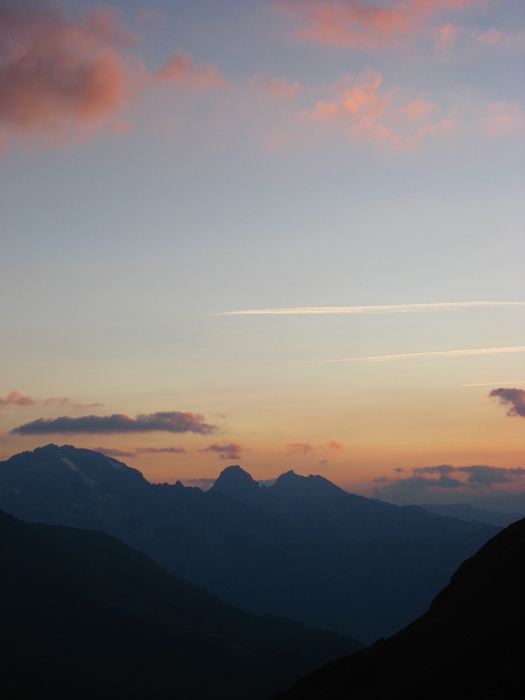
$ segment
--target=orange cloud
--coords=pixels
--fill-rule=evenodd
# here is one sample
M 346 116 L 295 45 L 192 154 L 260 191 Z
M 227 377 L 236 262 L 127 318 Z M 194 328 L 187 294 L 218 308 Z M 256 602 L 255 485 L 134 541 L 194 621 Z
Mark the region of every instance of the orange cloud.
M 340 449 L 342 448 L 342 444 L 336 440 L 330 440 L 326 445 L 326 447 L 336 449 Z
M 166 83 L 178 83 L 189 89 L 202 89 L 210 87 L 220 87 L 225 84 L 224 80 L 220 75 L 217 69 L 212 64 L 204 64 L 200 69 L 196 69 L 192 60 L 189 56 L 174 52 L 168 61 L 157 71 L 151 74 L 153 80 Z
M 481 5 L 484 0 L 399 0 L 395 2 L 371 5 L 359 0 L 351 0 L 345 3 L 339 2 L 321 2 L 317 0 L 283 0 L 276 4 L 276 8 L 294 24 L 290 36 L 301 41 L 311 41 L 322 44 L 360 50 L 397 49 L 406 45 L 407 41 L 434 30 L 431 24 L 431 17 L 446 11 L 457 12 L 470 6 Z
M 288 443 L 285 449 L 288 454 L 305 455 L 311 453 L 315 450 L 315 446 L 310 443 Z

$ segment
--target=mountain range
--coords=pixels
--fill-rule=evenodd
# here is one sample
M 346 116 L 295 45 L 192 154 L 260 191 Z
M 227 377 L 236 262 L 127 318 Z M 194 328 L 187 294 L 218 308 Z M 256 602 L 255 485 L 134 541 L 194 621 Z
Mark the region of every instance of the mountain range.
M 15 700 L 81 700 L 125 698 L 132 700 L 147 698 L 189 700 L 212 698 L 219 700 L 266 700 L 279 690 L 326 661 L 359 649 L 360 644 L 335 633 L 308 629 L 298 623 L 270 616 L 258 617 L 234 608 L 202 589 L 174 577 L 144 555 L 102 532 L 48 525 L 25 523 L 0 511 L 0 698 Z
M 400 632 L 348 657 L 334 661 L 299 681 L 293 688 L 276 696 L 275 700 L 390 700 L 399 698 L 405 700 L 441 700 L 445 698 L 475 698 L 479 700 L 516 700 L 525 697 L 525 639 L 523 632 L 525 621 L 525 604 L 523 598 L 525 583 L 525 518 L 503 530 L 459 567 L 448 586 L 436 597 L 425 614 Z
M 260 485 L 238 466 L 226 467 L 209 492 L 180 484 L 150 484 L 139 471 L 96 451 L 50 445 L 19 454 L 0 464 L 0 509 L 23 520 L 99 530 L 115 537 L 154 559 L 172 574 L 207 589 L 225 601 L 251 613 L 285 616 L 313 627 L 339 632 L 367 644 L 398 631 L 425 611 L 433 597 L 444 587 L 457 567 L 499 530 L 489 525 L 440 516 L 415 506 L 401 507 L 347 493 L 321 476 L 302 477 L 287 471 L 271 486 Z

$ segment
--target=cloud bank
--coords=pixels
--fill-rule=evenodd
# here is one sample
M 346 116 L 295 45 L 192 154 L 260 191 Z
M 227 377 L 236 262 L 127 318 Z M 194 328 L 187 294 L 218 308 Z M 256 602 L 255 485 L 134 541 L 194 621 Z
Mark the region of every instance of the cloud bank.
M 386 484 L 373 490 L 375 495 L 383 499 L 398 502 L 425 502 L 425 498 L 432 498 L 432 494 L 450 494 L 454 492 L 470 494 L 489 491 L 495 486 L 522 483 L 525 477 L 525 468 L 502 468 L 483 465 L 456 467 L 449 465 L 439 465 L 412 469 L 412 475 L 407 477 L 391 479 L 383 476 L 374 480 L 375 484 Z
M 203 415 L 173 411 L 171 412 L 161 412 L 145 415 L 139 415 L 134 419 L 122 414 L 114 414 L 110 416 L 97 416 L 93 415 L 74 418 L 65 416 L 54 419 L 38 419 L 20 426 L 12 430 L 11 433 L 23 435 L 46 434 L 82 433 L 99 434 L 122 433 L 138 433 L 160 431 L 174 433 L 192 432 L 202 434 L 208 434 L 216 430 L 215 426 L 205 423 Z

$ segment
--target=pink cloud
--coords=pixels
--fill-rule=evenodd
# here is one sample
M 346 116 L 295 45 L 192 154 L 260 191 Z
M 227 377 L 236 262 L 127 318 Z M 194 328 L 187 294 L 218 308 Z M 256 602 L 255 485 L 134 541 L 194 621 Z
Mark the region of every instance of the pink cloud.
M 60 5 L 52 0 L 27 0 L 17 3 L 0 0 L 0 152 L 35 137 L 46 145 L 61 146 L 88 139 L 101 130 L 119 134 L 130 130 L 131 124 L 120 117 L 121 112 L 153 83 L 177 83 L 186 89 L 197 90 L 224 85 L 224 81 L 215 67 L 208 63 L 196 69 L 190 57 L 176 53 L 156 72 L 148 73 L 142 61 L 130 58 L 125 51 L 140 38 L 126 28 L 115 9 L 92 8 L 73 16 L 59 13 Z M 141 15 L 143 21 L 149 21 L 158 15 L 145 10 Z
M 504 32 L 500 30 L 495 29 L 491 29 L 483 33 L 475 35 L 475 38 L 479 43 L 491 45 L 505 43 L 509 43 L 510 39 L 509 35 Z
M 298 40 L 350 48 L 369 50 L 379 47 L 384 48 L 392 48 L 398 46 L 400 37 L 410 32 L 411 22 L 406 14 L 397 10 L 379 6 L 371 7 L 355 1 L 349 5 L 338 3 L 321 3 L 310 0 L 292 0 L 279 3 L 278 8 L 290 19 L 296 23 L 291 35 Z
M 0 399 L 0 405 L 17 405 L 22 406 L 35 404 L 35 400 L 28 396 L 23 396 L 17 391 L 13 390 L 7 395 L 5 399 Z
M 353 82 L 347 75 L 345 82 L 351 84 L 338 90 L 337 99 L 331 102 L 323 101 L 318 102 L 313 110 L 303 112 L 301 116 L 313 120 L 338 122 L 346 127 L 348 135 L 351 140 L 372 139 L 388 147 L 405 150 L 410 148 L 409 144 L 390 128 L 385 123 L 383 118 L 390 102 L 390 97 L 379 93 L 383 76 L 373 71 L 368 71 Z
M 517 105 L 512 105 L 507 102 L 500 102 L 486 105 L 486 115 L 481 124 L 481 129 L 484 134 L 495 137 L 510 132 L 523 129 L 525 125 L 525 118 L 523 113 Z
M 446 26 L 439 27 L 437 37 L 436 45 L 435 47 L 437 56 L 440 60 L 445 61 L 449 59 L 454 45 L 459 35 L 465 32 L 464 28 L 450 24 L 444 25 Z
M 168 60 L 158 71 L 151 73 L 151 77 L 158 82 L 168 83 L 172 84 L 176 83 L 181 84 L 188 89 L 194 89 L 198 90 L 210 87 L 220 87 L 225 84 L 224 80 L 214 66 L 210 64 L 205 64 L 198 69 L 196 69 L 192 60 L 189 56 L 174 52 Z
M 417 135 L 418 137 L 426 135 L 446 135 L 455 129 L 458 123 L 457 116 L 453 115 L 437 122 L 431 123 L 420 129 Z
M 439 136 L 448 135 L 458 124 L 457 114 L 453 112 L 446 117 L 439 118 L 439 110 L 436 104 L 420 98 L 404 104 L 400 96 L 400 91 L 395 89 L 385 92 L 382 88 L 383 78 L 379 73 L 371 70 L 355 78 L 346 75 L 336 86 L 331 88 L 335 99 L 318 101 L 313 109 L 303 111 L 298 116 L 304 120 L 327 123 L 345 130 L 349 140 L 353 142 L 371 140 L 388 149 L 409 152 L 414 152 L 420 139 L 428 135 Z
M 417 99 L 410 103 L 403 111 L 406 115 L 413 119 L 419 119 L 428 115 L 431 111 L 435 109 L 436 105 L 433 103 L 429 102 L 419 99 Z
M 336 449 L 340 449 L 342 448 L 342 444 L 336 440 L 330 440 L 326 445 L 326 447 Z
M 310 41 L 326 45 L 362 50 L 391 49 L 398 49 L 422 35 L 434 31 L 431 21 L 432 17 L 444 12 L 458 12 L 470 6 L 482 5 L 484 0 L 400 0 L 393 2 L 372 5 L 359 0 L 350 0 L 346 2 L 322 2 L 318 0 L 283 0 L 275 4 L 276 8 L 292 22 L 291 37 L 301 41 Z
M 120 56 L 119 51 L 136 41 L 136 37 L 124 28 L 115 11 L 102 9 L 89 10 L 76 19 L 66 19 L 51 11 L 54 5 L 29 1 L 22 7 L 11 4 L 0 9 L 0 125 L 9 134 L 28 134 L 38 130 L 60 140 L 74 127 L 83 138 L 111 121 L 125 101 L 134 68 Z
M 270 79 L 257 75 L 251 79 L 251 84 L 263 88 L 273 95 L 279 98 L 285 98 L 292 97 L 300 93 L 301 89 L 299 83 L 296 82 L 292 83 L 287 83 L 286 81 L 279 79 Z
M 157 9 L 145 8 L 140 8 L 136 13 L 136 18 L 139 23 L 148 24 L 156 26 L 165 20 L 165 14 L 161 11 Z

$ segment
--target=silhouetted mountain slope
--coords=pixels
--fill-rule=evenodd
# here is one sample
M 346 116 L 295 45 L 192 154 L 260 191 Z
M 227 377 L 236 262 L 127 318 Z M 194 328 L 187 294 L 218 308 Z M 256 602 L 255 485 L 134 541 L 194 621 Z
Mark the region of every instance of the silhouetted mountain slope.
M 453 576 L 450 583 L 433 601 L 429 611 L 409 626 L 389 639 L 379 641 L 371 647 L 346 658 L 332 662 L 301 680 L 291 690 L 276 695 L 276 700 L 391 700 L 401 698 L 408 700 L 440 700 L 456 697 L 463 698 L 516 700 L 525 697 L 525 637 L 523 633 L 525 622 L 525 520 L 520 520 L 501 532 L 464 563 Z
M 523 514 L 517 513 L 510 513 L 490 511 L 478 508 L 468 504 L 431 505 L 426 505 L 420 506 L 423 508 L 438 515 L 455 518 L 469 522 L 476 521 L 481 522 L 498 527 L 506 527 L 510 524 L 523 518 Z
M 0 465 L 0 508 L 26 520 L 103 530 L 140 550 L 177 576 L 202 586 L 230 603 L 253 613 L 288 616 L 311 626 L 338 631 L 367 643 L 397 631 L 423 612 L 462 561 L 478 549 L 496 531 L 488 526 L 441 517 L 416 507 L 400 507 L 347 493 L 322 477 L 303 477 L 287 472 L 271 487 L 259 486 L 241 467 L 227 467 L 208 492 L 178 484 L 149 484 L 139 473 L 118 461 L 92 451 L 52 445 L 13 457 Z
M 260 618 L 237 610 L 199 588 L 174 577 L 145 556 L 101 532 L 27 523 L 0 512 L 0 696 L 61 700 L 103 698 L 176 698 L 181 700 L 265 698 L 316 665 L 360 646 L 357 642 L 329 632 L 313 631 L 289 620 L 267 616 Z

